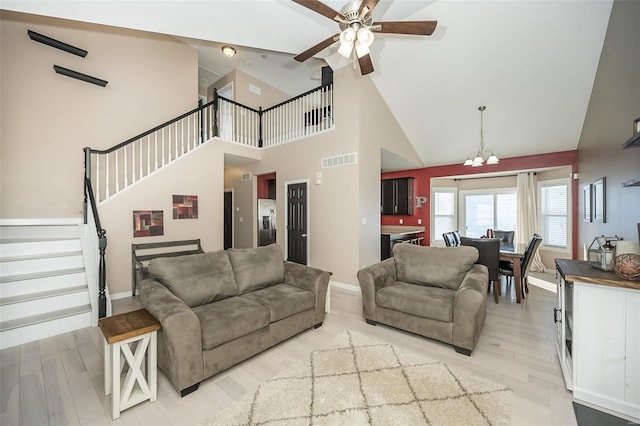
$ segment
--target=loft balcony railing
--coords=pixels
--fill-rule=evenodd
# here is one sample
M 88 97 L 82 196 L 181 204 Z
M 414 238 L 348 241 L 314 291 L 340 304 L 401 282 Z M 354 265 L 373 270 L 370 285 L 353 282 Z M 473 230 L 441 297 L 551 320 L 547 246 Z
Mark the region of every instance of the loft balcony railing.
M 87 171 L 97 203 L 104 201 L 189 152 L 214 137 L 256 148 L 266 148 L 316 134 L 333 128 L 333 85 L 324 85 L 266 109 L 255 109 L 218 95 L 215 90 L 213 100 L 152 129 L 105 150 L 88 148 Z

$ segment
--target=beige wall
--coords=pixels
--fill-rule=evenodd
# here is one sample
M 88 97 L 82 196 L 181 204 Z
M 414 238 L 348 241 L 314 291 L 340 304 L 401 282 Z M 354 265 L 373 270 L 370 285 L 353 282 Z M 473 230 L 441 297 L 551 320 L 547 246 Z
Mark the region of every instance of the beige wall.
M 360 84 L 358 112 L 359 128 L 359 213 L 356 224 L 359 230 L 359 268 L 364 267 L 380 261 L 380 188 L 381 150 L 384 149 L 405 159 L 409 163 L 423 165 L 418 155 L 370 78 L 355 77 Z M 351 73 L 360 73 L 357 69 Z
M 638 241 L 637 223 L 640 223 L 640 187 L 622 187 L 622 183 L 632 179 L 640 178 L 640 148 L 621 149 L 624 142 L 632 136 L 632 121 L 640 116 L 640 14 L 640 2 L 615 1 L 613 6 L 592 94 L 578 147 L 579 183 L 579 194 L 584 186 L 606 176 L 606 223 L 591 223 L 579 221 L 579 254 L 582 258 L 582 247 L 590 245 L 594 237 L 601 235 L 612 236 L 616 234 L 632 241 Z M 583 200 L 580 196 L 579 211 L 583 211 Z
M 0 11 L 0 105 L 0 163 L 1 198 L 0 218 L 81 217 L 83 196 L 83 147 L 108 148 L 191 109 L 197 106 L 197 56 L 194 48 L 168 36 L 4 11 Z M 87 50 L 85 59 L 30 40 L 26 33 L 29 29 Z M 109 84 L 104 88 L 56 74 L 52 68 L 55 64 L 107 80 Z
M 257 194 L 256 175 L 276 172 L 277 232 L 277 242 L 284 250 L 285 182 L 291 181 L 308 180 L 309 214 L 310 219 L 309 240 L 309 265 L 334 272 L 331 280 L 357 285 L 358 256 L 359 251 L 358 202 L 358 170 L 360 164 L 321 169 L 321 158 L 350 153 L 358 151 L 358 124 L 350 113 L 357 105 L 358 85 L 350 69 L 334 72 L 335 84 L 334 98 L 335 116 L 335 130 L 329 131 L 297 141 L 263 149 L 261 161 L 227 169 L 225 179 L 227 189 L 233 186 L 238 210 L 234 219 L 236 247 L 256 246 L 256 224 Z M 240 181 L 240 175 L 250 171 L 253 177 L 252 181 Z M 317 171 L 322 173 L 321 184 L 314 183 Z M 243 222 L 238 221 L 243 216 Z
M 264 109 L 270 107 L 290 98 L 286 93 L 254 77 L 239 70 L 235 70 L 222 77 L 207 88 L 208 99 L 213 99 L 213 88 L 220 89 L 232 81 L 234 85 L 234 100 L 246 106 L 256 109 L 260 107 Z M 250 85 L 257 87 L 261 93 L 258 94 L 250 90 Z

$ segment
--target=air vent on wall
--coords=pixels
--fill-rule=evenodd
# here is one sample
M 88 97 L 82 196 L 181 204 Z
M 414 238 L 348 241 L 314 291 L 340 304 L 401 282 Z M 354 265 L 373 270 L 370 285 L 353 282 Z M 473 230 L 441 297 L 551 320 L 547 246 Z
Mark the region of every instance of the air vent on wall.
M 243 173 L 241 177 L 242 181 L 248 181 L 252 179 L 252 175 L 251 172 L 246 172 L 248 173 Z
M 347 165 L 352 164 L 357 164 L 357 153 L 350 153 L 346 154 L 332 157 L 322 158 L 322 168 L 328 168 Z

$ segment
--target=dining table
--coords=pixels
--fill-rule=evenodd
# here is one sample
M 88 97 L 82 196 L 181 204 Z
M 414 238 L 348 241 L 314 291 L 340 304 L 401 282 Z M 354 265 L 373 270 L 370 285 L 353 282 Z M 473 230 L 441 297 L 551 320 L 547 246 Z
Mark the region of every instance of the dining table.
M 512 262 L 513 266 L 513 272 L 515 284 L 516 302 L 520 304 L 524 296 L 523 292 L 521 264 L 524 257 L 526 247 L 526 243 L 518 243 L 520 244 L 506 245 L 501 245 L 499 252 L 499 259 L 502 260 Z

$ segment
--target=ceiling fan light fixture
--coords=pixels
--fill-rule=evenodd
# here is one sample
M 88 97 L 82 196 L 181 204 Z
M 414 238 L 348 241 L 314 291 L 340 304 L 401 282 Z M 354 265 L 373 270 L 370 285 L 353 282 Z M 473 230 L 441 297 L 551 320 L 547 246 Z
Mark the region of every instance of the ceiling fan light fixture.
M 234 47 L 227 45 L 225 45 L 221 47 L 221 49 L 224 55 L 230 58 L 236 55 L 236 50 Z
M 356 53 L 356 54 L 358 58 L 362 58 L 364 56 L 369 54 L 370 52 L 368 45 L 365 44 L 360 42 L 361 41 L 356 41 L 355 45 Z
M 355 40 L 356 42 L 356 32 L 353 28 L 349 27 L 341 31 L 340 38 L 340 47 L 338 51 L 339 54 L 346 58 L 350 58 L 354 45 Z
M 361 27 L 357 32 L 357 41 L 364 45 L 368 47 L 373 43 L 374 39 L 374 35 L 372 31 L 368 28 L 366 27 Z

